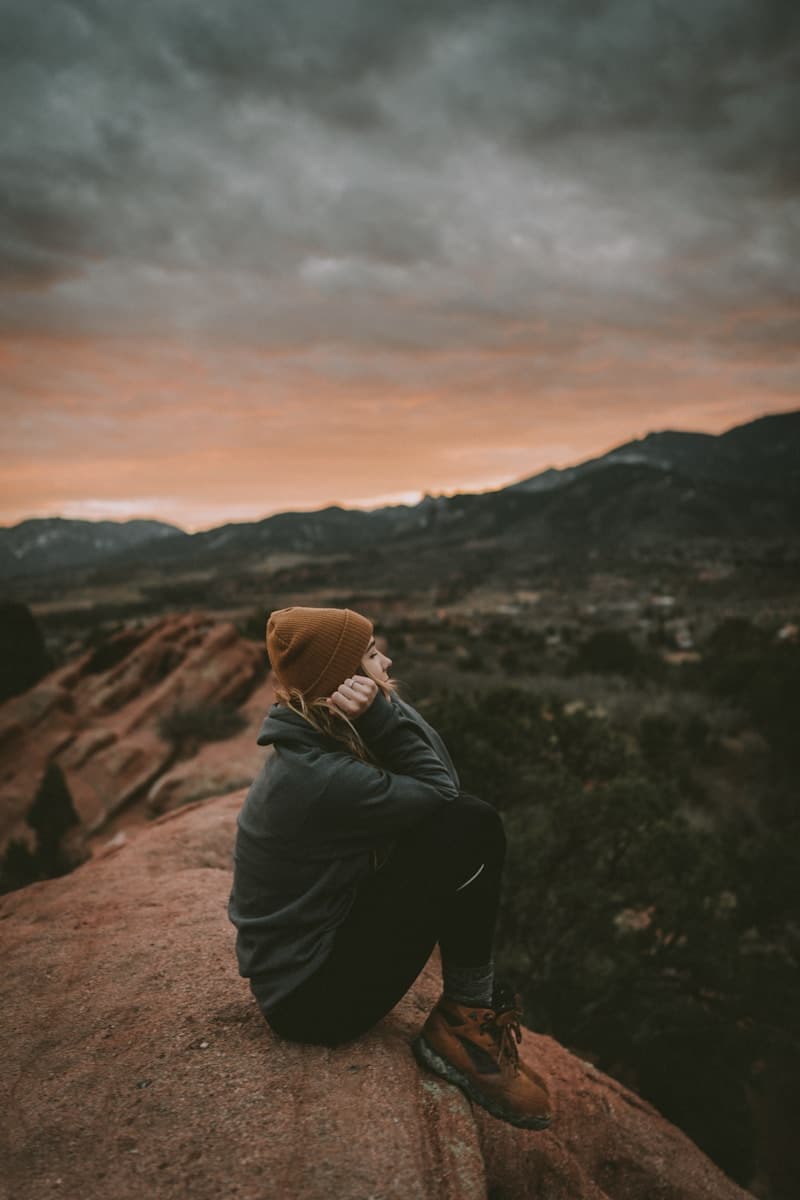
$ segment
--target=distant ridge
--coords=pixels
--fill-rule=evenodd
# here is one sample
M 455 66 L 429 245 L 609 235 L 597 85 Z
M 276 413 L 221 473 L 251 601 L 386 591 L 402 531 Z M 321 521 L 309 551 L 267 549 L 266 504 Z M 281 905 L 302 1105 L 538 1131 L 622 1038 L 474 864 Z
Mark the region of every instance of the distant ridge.
M 436 552 L 444 546 L 457 555 L 476 537 L 525 554 L 585 553 L 588 549 L 641 553 L 649 546 L 700 539 L 797 538 L 800 530 L 800 412 L 767 415 L 718 435 L 676 431 L 653 432 L 569 468 L 550 468 L 493 492 L 426 497 L 417 504 L 388 506 L 369 511 L 332 506 L 312 512 L 281 512 L 259 521 L 226 524 L 193 534 L 161 521 L 95 522 L 57 518 L 28 520 L 0 532 L 0 576 L 11 579 L 65 569 L 103 567 L 112 572 L 147 562 L 159 567 L 210 568 L 229 561 L 242 565 L 278 552 L 314 556 L 347 555 L 371 547 L 378 556 L 389 543 L 403 552 L 413 545 Z
M 778 487 L 800 485 L 800 410 L 787 413 L 771 414 L 733 428 L 720 435 L 669 430 L 651 433 L 615 448 L 603 455 L 563 469 L 550 468 L 510 485 L 511 489 L 535 491 L 561 486 L 588 472 L 614 464 L 643 464 L 663 470 L 676 470 L 691 478 Z
M 56 568 L 90 564 L 103 561 L 112 555 L 169 538 L 189 536 L 175 525 L 155 520 L 137 519 L 122 522 L 112 521 L 93 521 L 55 517 L 28 519 L 14 526 L 0 529 L 0 576 L 7 577 L 38 573 Z

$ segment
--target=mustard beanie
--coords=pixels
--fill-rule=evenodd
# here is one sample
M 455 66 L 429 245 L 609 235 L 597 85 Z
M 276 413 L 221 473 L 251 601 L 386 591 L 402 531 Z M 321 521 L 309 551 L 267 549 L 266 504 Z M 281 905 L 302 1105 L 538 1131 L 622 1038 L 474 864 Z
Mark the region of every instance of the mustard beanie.
M 299 690 L 307 701 L 329 695 L 348 677 L 357 671 L 373 634 L 373 624 L 367 618 L 349 609 L 303 607 L 295 606 L 272 612 L 267 622 L 266 647 L 271 665 L 281 685 Z

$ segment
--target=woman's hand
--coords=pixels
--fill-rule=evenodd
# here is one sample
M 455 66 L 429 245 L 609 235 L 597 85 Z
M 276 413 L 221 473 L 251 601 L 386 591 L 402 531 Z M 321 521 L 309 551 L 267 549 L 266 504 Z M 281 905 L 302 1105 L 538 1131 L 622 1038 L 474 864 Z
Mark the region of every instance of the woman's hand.
M 328 699 L 331 708 L 339 711 L 351 720 L 360 716 L 367 710 L 377 695 L 378 687 L 375 681 L 368 677 L 356 675 L 347 679 Z

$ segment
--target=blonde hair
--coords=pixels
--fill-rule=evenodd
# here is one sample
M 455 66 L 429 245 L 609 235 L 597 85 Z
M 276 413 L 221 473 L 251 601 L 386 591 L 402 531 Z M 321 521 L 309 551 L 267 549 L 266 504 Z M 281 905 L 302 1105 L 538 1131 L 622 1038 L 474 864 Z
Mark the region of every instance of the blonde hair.
M 301 716 L 318 732 L 342 743 L 353 756 L 365 762 L 376 764 L 376 760 L 369 750 L 356 728 L 345 714 L 330 707 L 327 697 L 319 697 L 309 701 L 298 689 L 285 687 L 276 677 L 275 699 Z M 363 660 L 359 665 L 359 671 L 373 680 L 387 700 L 398 685 L 394 679 L 386 681 L 378 680 Z

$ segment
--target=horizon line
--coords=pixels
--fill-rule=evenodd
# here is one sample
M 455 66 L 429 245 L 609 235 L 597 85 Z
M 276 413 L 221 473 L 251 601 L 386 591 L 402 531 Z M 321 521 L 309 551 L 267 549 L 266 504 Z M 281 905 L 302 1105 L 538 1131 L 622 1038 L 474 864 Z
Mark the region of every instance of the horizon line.
M 467 490 L 458 488 L 451 491 L 432 492 L 420 489 L 416 492 L 419 497 L 415 502 L 391 499 L 391 495 L 410 496 L 412 491 L 390 494 L 382 504 L 380 497 L 366 504 L 351 504 L 336 500 L 310 508 L 281 508 L 242 520 L 226 520 L 190 530 L 151 514 L 133 515 L 118 519 L 111 516 L 86 517 L 68 515 L 63 512 L 25 516 L 11 524 L 0 523 L 0 530 L 9 531 L 29 521 L 59 520 L 98 525 L 104 523 L 119 525 L 147 521 L 167 526 L 189 536 L 210 531 L 228 525 L 243 525 L 254 524 L 281 515 L 323 512 L 331 508 L 339 508 L 345 511 L 374 512 L 383 508 L 404 507 L 415 507 L 427 499 L 451 498 L 462 495 L 485 495 L 534 479 L 551 471 L 563 471 L 585 465 L 614 451 L 664 433 L 674 433 L 717 438 L 770 417 L 800 414 L 800 407 L 767 411 L 746 421 L 735 424 L 719 433 L 697 430 L 688 430 L 668 428 L 649 430 L 643 435 L 618 443 L 581 459 L 558 466 L 551 464 L 529 475 L 524 475 L 482 488 Z

